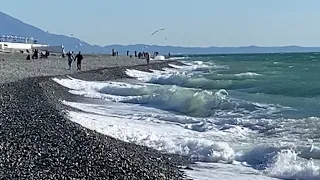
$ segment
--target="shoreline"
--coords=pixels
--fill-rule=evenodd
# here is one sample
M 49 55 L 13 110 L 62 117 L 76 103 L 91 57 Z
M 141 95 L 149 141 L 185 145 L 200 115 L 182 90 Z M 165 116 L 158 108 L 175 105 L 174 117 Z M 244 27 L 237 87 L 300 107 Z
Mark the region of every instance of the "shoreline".
M 43 59 L 25 60 L 26 55 L 17 53 L 13 54 L 11 53 L 9 54 L 0 54 L 0 70 L 2 73 L 0 76 L 0 83 L 12 82 L 20 80 L 24 78 L 30 77 L 45 76 L 55 76 L 75 74 L 91 71 L 95 71 L 107 68 L 116 67 L 134 66 L 141 65 L 146 65 L 146 60 L 124 56 L 113 57 L 108 55 L 84 55 L 84 59 L 82 62 L 82 71 L 76 71 L 76 62 L 72 63 L 72 70 L 67 70 L 67 58 L 63 58 L 56 56 L 51 56 L 47 59 Z M 159 63 L 163 63 L 163 61 L 156 61 L 152 60 L 149 64 Z M 167 62 L 175 62 L 169 60 Z
M 6 178 L 29 179 L 55 179 L 74 178 L 83 179 L 87 178 L 106 179 L 185 179 L 185 175 L 178 166 L 184 166 L 189 163 L 187 157 L 165 154 L 153 149 L 124 142 L 85 128 L 67 119 L 65 111 L 68 107 L 61 104 L 60 100 L 70 98 L 75 98 L 66 91 L 67 89 L 59 85 L 52 80 L 53 77 L 62 78 L 70 75 L 71 77 L 90 80 L 112 80 L 126 77 L 124 71 L 128 67 L 143 70 L 148 70 L 147 65 L 140 65 L 130 66 L 124 67 L 109 67 L 72 74 L 28 77 L 12 82 L 6 82 L 0 85 L 1 98 L 0 115 L 1 120 L 0 133 L 2 138 L 0 140 L 0 164 L 3 168 L 0 172 L 0 177 Z M 150 64 L 150 69 L 158 69 L 163 67 L 167 67 L 169 62 L 164 61 L 156 63 Z

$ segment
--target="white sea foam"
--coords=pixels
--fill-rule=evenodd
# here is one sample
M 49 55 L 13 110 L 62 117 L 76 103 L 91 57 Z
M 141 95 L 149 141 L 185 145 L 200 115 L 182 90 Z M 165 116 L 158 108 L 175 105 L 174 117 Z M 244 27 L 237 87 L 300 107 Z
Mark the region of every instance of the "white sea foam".
M 235 74 L 235 76 L 250 76 L 248 77 L 253 76 L 262 76 L 262 75 L 257 73 L 251 72 L 247 72 L 243 73 Z
M 305 160 L 301 160 L 296 152 L 289 150 L 282 150 L 275 158 L 275 163 L 269 168 L 266 171 L 270 176 L 283 179 L 289 179 L 310 180 L 316 180 L 320 179 L 320 168 L 319 163 L 315 163 L 312 159 L 307 161 Z
M 189 58 L 190 57 L 170 57 L 169 60 L 181 60 Z
M 211 80 L 207 79 L 203 77 L 193 77 L 192 74 L 189 74 L 184 71 L 179 71 L 168 73 L 158 73 L 160 72 L 155 73 L 143 72 L 141 71 L 128 69 L 126 72 L 129 76 L 136 78 L 141 81 L 144 82 L 162 85 L 175 85 L 179 86 L 192 88 L 203 87 L 203 86 L 213 84 L 213 88 L 215 83 L 215 82 Z
M 281 110 L 281 106 L 246 101 L 233 98 L 225 89 L 210 91 L 194 88 L 194 85 L 214 82 L 194 75 L 198 71 L 212 70 L 214 65 L 199 61 L 190 63 L 189 66 L 173 66 L 162 71 L 154 70 L 150 73 L 134 70 L 127 70 L 127 74 L 138 79 L 138 83 L 118 82 L 89 82 L 71 78 L 65 79 L 53 79 L 58 83 L 70 89 L 70 93 L 87 97 L 100 99 L 99 103 L 89 104 L 63 101 L 67 105 L 82 110 L 82 112 L 68 111 L 69 118 L 85 127 L 127 142 L 148 146 L 161 151 L 191 156 L 193 160 L 200 161 L 193 165 L 194 170 L 186 170 L 187 174 L 195 179 L 241 179 L 271 179 L 275 178 L 311 180 L 320 179 L 319 170 L 320 149 L 318 144 L 297 142 L 297 138 L 307 133 L 308 125 L 312 125 L 320 120 L 316 118 L 306 118 L 297 120 L 283 119 L 267 119 Z M 248 72 L 233 75 L 245 78 L 261 75 Z M 296 132 L 295 134 L 288 134 L 287 131 Z
M 148 146 L 163 151 L 185 155 L 189 155 L 194 159 L 201 161 L 214 162 L 222 161 L 229 162 L 233 160 L 234 152 L 232 148 L 230 148 L 228 144 L 224 142 L 217 142 L 213 139 L 222 139 L 227 134 L 231 135 L 230 133 L 224 132 L 216 132 L 200 133 L 181 128 L 176 127 L 176 125 L 166 124 L 151 122 L 146 122 L 137 120 L 127 119 L 116 117 L 109 117 L 100 115 L 75 112 L 70 111 L 69 114 L 70 119 L 88 128 L 113 137 L 119 139 L 136 144 Z M 82 107 L 86 107 L 83 103 Z
M 88 112 L 93 112 L 97 114 L 91 114 L 69 111 L 69 118 L 87 128 L 95 130 L 99 132 L 125 141 L 154 148 L 165 152 L 176 153 L 184 155 L 190 155 L 195 161 L 228 163 L 226 165 L 212 164 L 216 166 L 233 169 L 232 173 L 226 169 L 222 169 L 219 173 L 217 169 L 206 168 L 197 166 L 193 167 L 198 171 L 190 171 L 191 178 L 193 175 L 203 177 L 207 176 L 212 177 L 205 173 L 218 172 L 217 176 L 226 178 L 245 170 L 249 174 L 242 174 L 243 178 L 253 178 L 252 176 L 269 179 L 260 175 L 262 174 L 273 177 L 289 179 L 317 179 L 319 176 L 319 166 L 315 165 L 312 161 L 303 160 L 298 160 L 297 153 L 290 151 L 290 147 L 262 146 L 255 146 L 250 150 L 245 150 L 245 153 L 237 152 L 232 147 L 242 141 L 238 138 L 236 134 L 228 132 L 216 130 L 204 133 L 191 131 L 172 124 L 165 124 L 157 122 L 147 121 L 147 122 L 132 118 L 112 117 L 106 114 L 102 115 L 105 111 L 100 109 L 99 115 L 99 108 L 90 108 L 90 106 L 98 106 L 85 104 L 65 102 L 64 103 Z M 201 175 L 197 175 L 197 172 L 202 172 Z M 248 168 L 254 167 L 254 170 Z
M 208 117 L 213 115 L 220 116 L 237 113 L 239 109 L 246 110 L 247 117 L 253 117 L 258 114 L 264 114 L 273 112 L 277 112 L 277 108 L 270 105 L 265 105 L 243 101 L 231 98 L 228 97 L 228 92 L 222 89 L 217 91 L 211 91 L 173 86 L 163 86 L 148 84 L 132 84 L 121 82 L 90 82 L 69 78 L 71 79 L 53 79 L 58 83 L 72 89 L 70 92 L 74 94 L 92 98 L 98 98 L 115 102 L 120 102 L 143 105 L 160 109 L 186 114 L 191 116 Z
M 187 61 L 183 61 L 183 63 L 186 65 L 182 66 L 171 64 L 168 65 L 174 68 L 179 69 L 181 71 L 189 72 L 191 71 L 210 72 L 210 70 L 226 69 L 230 68 L 228 66 L 215 64 L 210 62 L 195 61 L 191 62 Z
M 164 71 L 150 70 L 153 72 L 145 72 L 137 70 L 129 69 L 126 70 L 126 74 L 131 77 L 138 79 L 139 81 L 156 84 L 163 85 L 175 85 L 185 87 L 193 88 L 216 89 L 220 89 L 232 85 L 232 80 L 236 78 L 237 79 L 244 79 L 257 77 L 263 75 L 259 74 L 250 72 L 237 74 L 227 75 L 217 75 L 218 77 L 221 76 L 227 78 L 222 81 L 209 79 L 203 76 L 203 73 L 201 74 L 196 73 L 196 71 L 189 69 L 187 72 L 186 69 L 181 70 L 179 66 L 175 66 L 174 65 L 175 69 L 170 69 L 168 68 Z
M 192 166 L 193 170 L 183 170 L 189 175 L 187 176 L 196 180 L 210 180 L 214 179 L 225 180 L 235 180 L 233 179 L 242 180 L 276 180 L 276 178 L 269 177 L 265 176 L 262 175 L 262 173 L 249 167 L 246 167 L 240 164 L 236 164 L 235 162 L 234 164 L 206 163 L 199 162 Z

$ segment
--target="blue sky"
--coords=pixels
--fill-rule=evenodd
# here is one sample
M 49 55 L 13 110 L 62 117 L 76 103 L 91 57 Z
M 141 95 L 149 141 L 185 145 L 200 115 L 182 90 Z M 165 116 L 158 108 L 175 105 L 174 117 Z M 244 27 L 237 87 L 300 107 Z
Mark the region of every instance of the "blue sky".
M 105 45 L 112 44 L 133 44 L 140 43 L 166 45 L 197 46 L 244 46 L 248 45 L 271 46 L 291 45 L 312 46 L 320 46 L 320 0 L 314 0 L 201 0 L 79 0 L 54 0 L 50 1 L 38 0 L 27 1 L 23 0 L 10 0 L 1 2 L 0 11 L 47 31 L 58 34 L 73 35 L 91 44 Z M 167 29 L 151 37 L 150 33 L 159 28 Z

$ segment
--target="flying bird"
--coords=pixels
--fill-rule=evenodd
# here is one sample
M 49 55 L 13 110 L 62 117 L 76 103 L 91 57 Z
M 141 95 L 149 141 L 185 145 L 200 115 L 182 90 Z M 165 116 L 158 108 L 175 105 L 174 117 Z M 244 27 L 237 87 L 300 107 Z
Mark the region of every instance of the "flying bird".
M 159 32 L 160 31 L 162 31 L 166 29 L 164 28 L 160 29 L 159 29 L 153 32 L 151 35 L 153 35 Z

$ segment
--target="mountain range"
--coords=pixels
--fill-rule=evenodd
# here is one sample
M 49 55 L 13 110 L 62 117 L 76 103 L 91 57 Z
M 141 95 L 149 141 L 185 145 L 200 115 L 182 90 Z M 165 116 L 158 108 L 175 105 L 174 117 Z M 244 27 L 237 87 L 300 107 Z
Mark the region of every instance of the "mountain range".
M 39 43 L 47 43 L 50 45 L 64 45 L 66 50 L 81 51 L 87 53 L 95 53 L 110 54 L 113 48 L 121 54 L 124 54 L 128 49 L 130 52 L 137 51 L 145 51 L 152 52 L 156 51 L 162 54 L 166 54 L 170 52 L 172 54 L 219 54 L 242 53 L 278 53 L 301 52 L 320 52 L 320 47 L 306 47 L 294 46 L 272 47 L 245 46 L 243 47 L 191 47 L 169 46 L 147 45 L 143 44 L 127 45 L 110 45 L 104 46 L 92 45 L 81 40 L 75 37 L 71 37 L 63 35 L 54 34 L 50 33 L 28 24 L 21 21 L 7 14 L 0 12 L 0 35 L 9 35 L 29 37 L 33 37 L 37 39 Z

